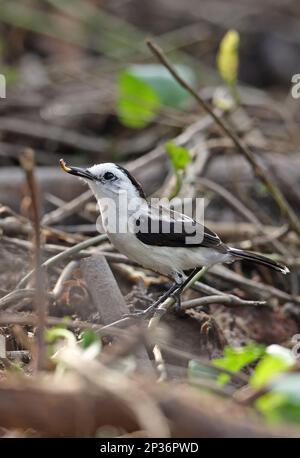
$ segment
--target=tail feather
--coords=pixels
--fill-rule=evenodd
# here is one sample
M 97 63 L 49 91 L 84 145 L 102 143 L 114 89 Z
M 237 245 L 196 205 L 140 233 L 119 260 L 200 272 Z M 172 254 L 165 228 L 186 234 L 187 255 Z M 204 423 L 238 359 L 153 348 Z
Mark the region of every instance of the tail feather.
M 251 252 L 230 247 L 229 250 L 230 254 L 237 258 L 243 259 L 246 261 L 248 261 L 267 266 L 267 267 L 285 274 L 289 273 L 290 271 L 287 267 L 272 260 L 264 256 Z

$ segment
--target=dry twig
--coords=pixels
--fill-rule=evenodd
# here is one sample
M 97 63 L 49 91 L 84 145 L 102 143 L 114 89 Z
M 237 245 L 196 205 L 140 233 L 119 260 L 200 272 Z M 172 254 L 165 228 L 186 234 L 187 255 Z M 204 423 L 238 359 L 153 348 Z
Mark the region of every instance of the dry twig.
M 181 310 L 185 311 L 191 308 L 208 305 L 213 304 L 217 304 L 224 305 L 229 307 L 242 306 L 261 306 L 267 303 L 264 301 L 249 301 L 241 299 L 235 295 L 227 294 L 222 295 L 213 295 L 201 298 L 192 299 L 187 301 L 184 301 L 181 305 Z
M 254 172 L 267 188 L 281 210 L 288 220 L 291 228 L 300 236 L 300 224 L 297 216 L 267 171 L 248 147 L 247 145 L 243 144 L 236 134 L 227 124 L 222 118 L 218 116 L 205 100 L 200 96 L 198 92 L 189 85 L 179 74 L 173 65 L 169 61 L 160 48 L 151 40 L 147 40 L 147 44 L 151 51 L 168 70 L 179 84 L 191 94 L 200 105 L 213 119 L 225 134 L 230 138 L 237 149 L 246 159 L 250 164 Z
M 69 258 L 71 256 L 89 247 L 107 240 L 107 236 L 102 234 L 101 234 L 79 243 L 59 253 L 45 261 L 42 265 L 42 267 L 48 267 L 52 266 L 57 263 Z M 16 289 L 19 289 L 26 285 L 27 281 L 33 276 L 34 271 L 32 271 L 27 274 L 23 278 L 16 287 Z
M 35 306 L 38 319 L 37 324 L 36 336 L 37 338 L 37 369 L 40 370 L 44 367 L 46 354 L 44 339 L 44 334 L 47 309 L 47 303 L 45 291 L 45 281 L 41 266 L 41 238 L 40 215 L 38 192 L 37 186 L 34 173 L 34 152 L 30 149 L 26 149 L 20 159 L 21 164 L 25 172 L 30 193 L 33 218 L 34 240 L 35 287 Z
M 61 221 L 65 218 L 73 214 L 79 210 L 91 199 L 92 193 L 89 189 L 69 202 L 66 203 L 58 208 L 47 214 L 43 217 L 42 222 L 45 225 L 49 225 L 54 224 Z

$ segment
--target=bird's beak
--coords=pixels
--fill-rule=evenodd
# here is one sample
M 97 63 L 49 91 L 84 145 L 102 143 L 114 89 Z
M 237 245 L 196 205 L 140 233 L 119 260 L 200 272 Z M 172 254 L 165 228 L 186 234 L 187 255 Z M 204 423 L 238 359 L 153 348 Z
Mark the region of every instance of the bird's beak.
M 68 167 L 63 159 L 60 159 L 60 165 L 63 171 L 64 171 L 70 174 L 87 179 L 92 180 L 94 179 L 94 177 L 88 170 L 79 168 L 77 167 Z

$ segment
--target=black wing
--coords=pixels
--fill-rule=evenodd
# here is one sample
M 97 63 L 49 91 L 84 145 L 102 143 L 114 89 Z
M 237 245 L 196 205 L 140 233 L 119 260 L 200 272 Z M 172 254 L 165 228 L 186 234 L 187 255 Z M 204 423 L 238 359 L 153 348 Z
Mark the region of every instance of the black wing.
M 180 247 L 194 247 L 221 248 L 223 244 L 218 235 L 206 227 L 194 220 L 186 216 L 173 211 L 165 213 L 160 211 L 154 212 L 152 208 L 148 215 L 140 216 L 136 221 L 136 237 L 142 242 L 148 245 L 157 246 Z

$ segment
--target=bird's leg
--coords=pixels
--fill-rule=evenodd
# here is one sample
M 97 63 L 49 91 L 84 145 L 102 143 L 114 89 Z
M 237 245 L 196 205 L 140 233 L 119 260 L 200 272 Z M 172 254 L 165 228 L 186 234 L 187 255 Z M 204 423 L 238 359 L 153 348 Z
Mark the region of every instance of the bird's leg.
M 181 299 L 180 295 L 182 290 L 183 285 L 187 284 L 187 280 L 183 280 L 184 276 L 182 272 L 174 271 L 172 276 L 175 282 L 162 296 L 149 307 L 144 311 L 141 313 L 143 313 L 147 316 L 150 314 L 169 297 L 173 297 L 175 300 L 178 308 L 180 309 L 181 303 Z
M 201 269 L 197 267 L 192 272 L 185 280 L 185 281 L 180 284 L 177 289 L 171 295 L 176 301 L 175 305 L 174 303 L 174 308 L 176 312 L 179 312 L 181 308 L 181 294 L 183 291 L 185 287 L 198 271 L 201 270 Z
M 183 275 L 180 273 L 176 273 L 174 277 L 175 281 L 175 284 L 165 293 L 153 304 L 148 308 L 152 310 L 159 306 L 162 302 L 169 297 L 173 297 L 176 302 L 174 305 L 174 307 L 176 311 L 180 311 L 181 305 L 181 294 L 183 291 L 185 287 L 193 277 L 201 268 L 195 268 L 188 277 L 184 280 L 183 279 Z
M 178 287 L 171 295 L 171 297 L 173 297 L 175 301 L 175 303 L 173 307 L 176 312 L 179 312 L 181 308 L 181 291 L 182 293 L 181 287 Z
M 149 307 L 142 311 L 139 311 L 134 313 L 128 314 L 125 316 L 134 317 L 142 317 L 146 318 L 151 315 L 154 310 L 169 297 L 176 293 L 176 291 L 180 286 L 181 285 L 176 282 L 161 296 L 152 304 Z
M 183 275 L 180 273 L 175 273 L 174 277 L 175 283 L 156 301 L 147 308 L 145 310 L 134 313 L 128 314 L 125 316 L 134 317 L 142 317 L 146 318 L 152 314 L 157 307 L 161 304 L 169 297 L 173 297 L 176 301 L 175 307 L 179 312 L 181 305 L 181 293 L 185 287 L 193 277 L 201 268 L 195 268 L 189 276 L 183 281 Z

